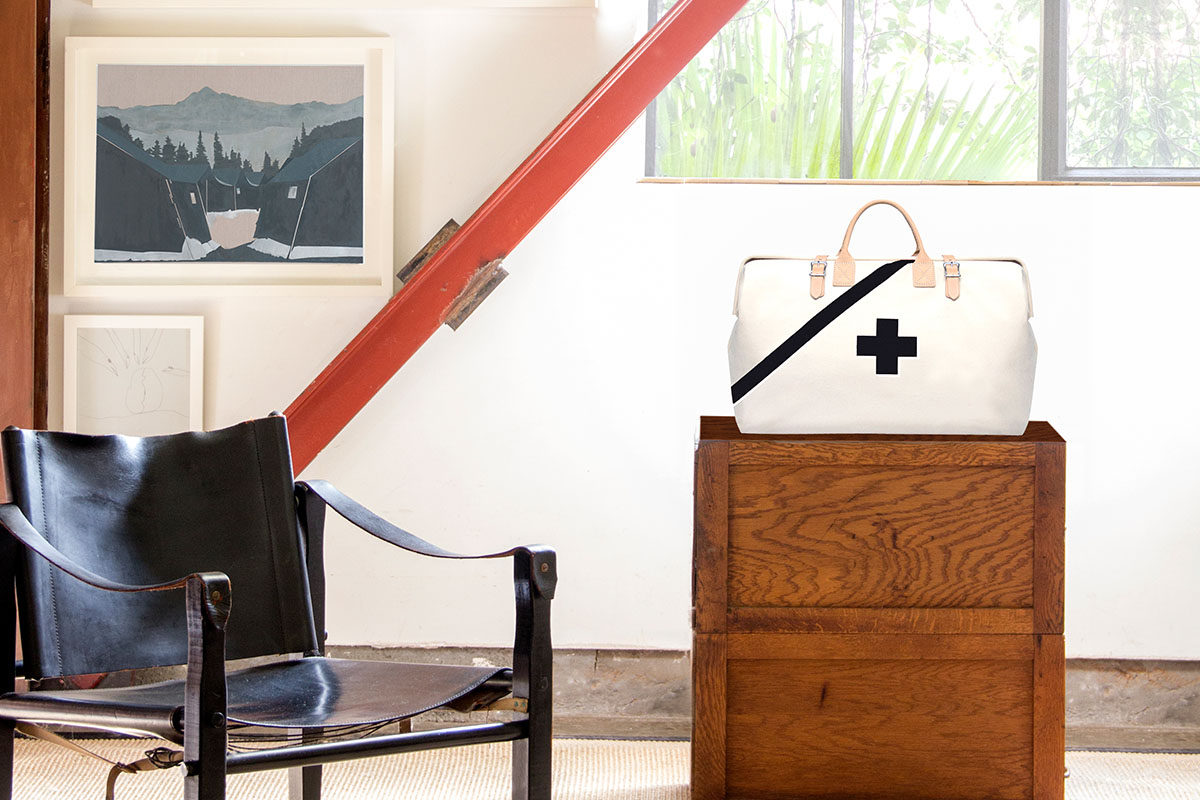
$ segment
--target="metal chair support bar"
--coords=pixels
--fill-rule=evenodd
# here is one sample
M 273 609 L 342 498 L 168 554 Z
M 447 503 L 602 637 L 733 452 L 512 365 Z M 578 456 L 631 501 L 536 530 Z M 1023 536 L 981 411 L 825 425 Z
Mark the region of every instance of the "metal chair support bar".
M 264 770 L 300 767 L 367 757 L 464 745 L 514 741 L 528 737 L 527 720 L 510 721 L 383 736 L 347 741 L 317 743 L 270 750 L 233 754 L 226 758 L 226 773 L 230 775 Z M 195 768 L 191 762 L 186 765 L 189 773 Z

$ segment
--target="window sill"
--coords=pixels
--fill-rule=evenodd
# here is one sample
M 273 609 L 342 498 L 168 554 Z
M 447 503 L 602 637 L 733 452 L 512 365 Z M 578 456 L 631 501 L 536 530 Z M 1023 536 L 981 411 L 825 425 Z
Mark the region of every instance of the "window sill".
M 874 185 L 885 186 L 898 185 L 963 186 L 1189 186 L 1200 186 L 1200 181 L 1136 181 L 1132 180 L 1044 181 L 1031 180 L 1027 181 L 932 180 L 797 179 L 712 178 L 682 178 L 647 176 L 638 179 L 638 183 L 652 184 L 785 185 Z

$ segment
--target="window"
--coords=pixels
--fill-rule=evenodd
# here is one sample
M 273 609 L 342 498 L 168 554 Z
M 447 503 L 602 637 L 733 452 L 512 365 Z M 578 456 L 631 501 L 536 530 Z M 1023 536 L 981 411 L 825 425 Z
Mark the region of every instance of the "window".
M 1049 179 L 1200 180 L 1200 3 L 1163 0 L 1046 0 L 1046 39 L 1049 44 L 1044 71 L 1047 90 L 1043 103 L 1042 175 Z
M 1200 177 L 1200 47 L 1195 40 L 1200 4 L 1170 0 L 1044 0 L 982 0 L 752 0 L 656 99 L 649 116 L 647 174 L 678 177 L 839 178 L 894 180 L 1179 179 Z M 675 0 L 651 0 L 652 15 L 663 12 Z
M 298 187 L 294 185 L 288 188 L 287 199 L 296 199 L 298 194 Z

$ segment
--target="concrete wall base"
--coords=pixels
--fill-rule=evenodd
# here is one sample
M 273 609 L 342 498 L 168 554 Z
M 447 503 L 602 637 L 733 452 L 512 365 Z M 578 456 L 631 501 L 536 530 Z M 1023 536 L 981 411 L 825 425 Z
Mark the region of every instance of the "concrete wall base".
M 1067 746 L 1073 748 L 1147 750 L 1200 750 L 1200 662 L 1184 661 L 1112 660 L 1070 659 L 1067 663 Z M 684 739 L 690 736 L 691 719 L 689 654 L 685 651 L 644 650 L 568 649 L 555 651 L 555 734 L 564 736 Z M 337 657 L 465 664 L 509 664 L 509 652 L 499 648 L 400 648 L 330 647 L 330 654 Z M 464 715 L 438 713 L 441 719 L 468 718 Z M 487 715 L 470 715 L 482 720 Z

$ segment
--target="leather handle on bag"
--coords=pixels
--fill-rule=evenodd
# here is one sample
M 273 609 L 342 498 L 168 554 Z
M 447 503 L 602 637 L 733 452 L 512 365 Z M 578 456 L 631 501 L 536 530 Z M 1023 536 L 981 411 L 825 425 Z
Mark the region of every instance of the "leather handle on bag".
M 834 259 L 833 285 L 840 287 L 853 286 L 855 279 L 855 260 L 849 251 L 849 243 L 858 220 L 867 209 L 876 205 L 889 205 L 901 213 L 909 226 L 915 240 L 916 248 L 913 254 L 913 286 L 921 288 L 930 288 L 936 285 L 934 263 L 926 251 L 914 221 L 904 208 L 892 201 L 881 199 L 868 202 L 854 214 L 846 230 L 841 246 Z M 819 256 L 812 264 L 810 292 L 815 299 L 824 294 L 824 282 L 826 262 L 826 256 Z

